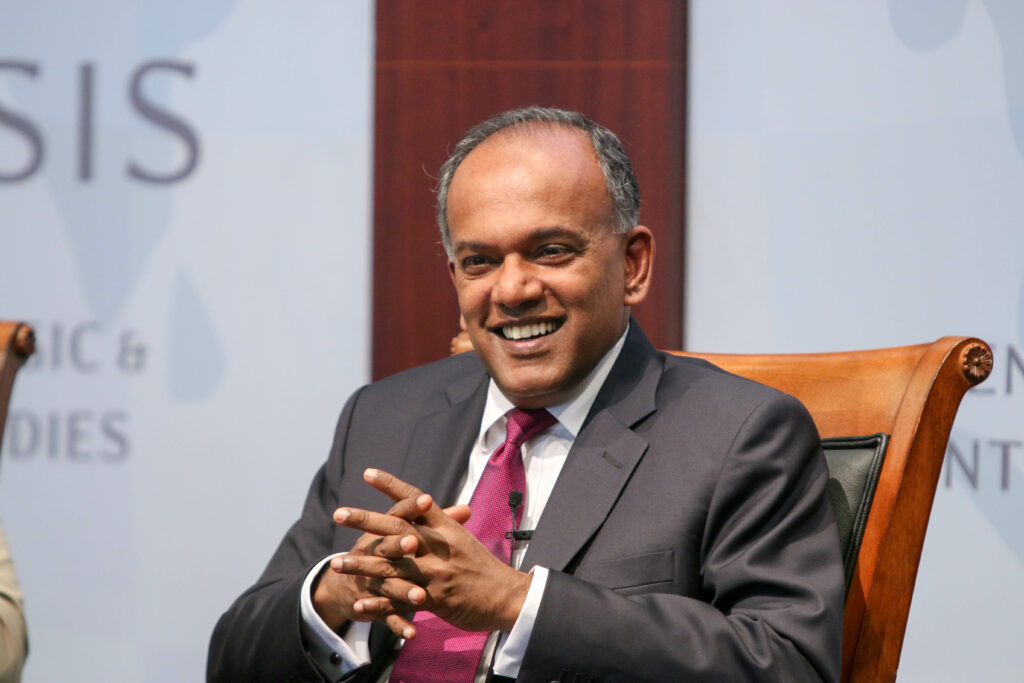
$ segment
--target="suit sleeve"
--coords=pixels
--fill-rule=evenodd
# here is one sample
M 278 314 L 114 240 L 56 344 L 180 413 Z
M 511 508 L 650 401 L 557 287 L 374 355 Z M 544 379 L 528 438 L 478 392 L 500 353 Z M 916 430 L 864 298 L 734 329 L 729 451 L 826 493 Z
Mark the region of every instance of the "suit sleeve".
M 206 679 L 211 682 L 248 681 L 311 683 L 324 680 L 303 645 L 300 634 L 300 592 L 305 576 L 316 563 L 332 552 L 333 523 L 332 514 L 338 503 L 332 482 L 340 481 L 344 469 L 343 454 L 348 428 L 359 392 L 349 400 L 342 412 L 329 459 L 314 477 L 300 518 L 288 531 L 257 582 L 240 596 L 221 617 L 211 636 Z
M 624 596 L 604 586 L 552 570 L 522 666 L 518 681 L 570 680 L 575 681 L 839 681 L 844 581 L 835 521 L 825 496 L 827 473 L 816 429 L 802 405 L 791 397 L 774 393 L 739 422 L 710 497 L 700 545 L 702 595 L 692 596 L 660 592 Z

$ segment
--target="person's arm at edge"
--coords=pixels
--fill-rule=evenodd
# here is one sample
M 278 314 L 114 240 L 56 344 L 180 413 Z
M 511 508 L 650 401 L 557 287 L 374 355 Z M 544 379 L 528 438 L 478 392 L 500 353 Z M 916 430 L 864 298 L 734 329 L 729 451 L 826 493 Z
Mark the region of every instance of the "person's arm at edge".
M 22 602 L 22 595 L 18 583 L 11 556 L 2 527 L 0 527 L 0 683 L 6 683 L 20 680 L 20 675 L 28 653 L 28 637 Z

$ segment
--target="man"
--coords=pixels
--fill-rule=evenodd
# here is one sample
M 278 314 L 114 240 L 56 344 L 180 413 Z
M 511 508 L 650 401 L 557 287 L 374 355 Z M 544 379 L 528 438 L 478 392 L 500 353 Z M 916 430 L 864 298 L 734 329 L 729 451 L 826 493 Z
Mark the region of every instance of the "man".
M 476 352 L 426 365 L 363 388 L 345 405 L 329 459 L 314 480 L 302 516 L 286 536 L 261 578 L 222 616 L 211 641 L 209 680 L 334 680 L 456 681 L 502 676 L 523 681 L 633 681 L 838 680 L 844 583 L 836 529 L 824 493 L 827 476 L 816 430 L 796 400 L 690 359 L 655 352 L 628 313 L 648 291 L 655 248 L 650 230 L 638 224 L 639 194 L 628 159 L 614 135 L 577 113 L 531 107 L 499 115 L 469 131 L 442 169 L 438 195 L 439 222 L 464 323 Z M 511 533 L 520 513 L 528 541 Z

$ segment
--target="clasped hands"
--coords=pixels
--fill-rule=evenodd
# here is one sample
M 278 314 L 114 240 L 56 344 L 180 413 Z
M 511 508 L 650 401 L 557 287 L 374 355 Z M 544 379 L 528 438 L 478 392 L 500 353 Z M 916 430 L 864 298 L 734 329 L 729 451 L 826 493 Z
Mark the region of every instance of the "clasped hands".
M 429 610 L 449 623 L 467 631 L 510 630 L 519 616 L 532 576 L 517 571 L 497 558 L 462 526 L 470 517 L 470 507 L 462 505 L 441 509 L 429 495 L 383 471 L 370 468 L 364 472 L 364 481 L 395 501 L 387 514 L 343 506 L 334 512 L 334 523 L 364 532 L 347 555 L 333 558 L 314 591 L 313 605 L 327 624 L 337 631 L 347 621 L 381 620 L 398 636 L 407 639 L 416 638 L 411 612 Z

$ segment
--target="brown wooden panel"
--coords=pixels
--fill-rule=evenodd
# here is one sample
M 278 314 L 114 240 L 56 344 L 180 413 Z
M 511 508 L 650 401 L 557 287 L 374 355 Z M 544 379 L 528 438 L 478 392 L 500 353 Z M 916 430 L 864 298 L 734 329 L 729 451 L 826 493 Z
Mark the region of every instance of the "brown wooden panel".
M 459 317 L 433 215 L 434 179 L 448 149 L 470 126 L 503 109 L 538 104 L 582 111 L 620 135 L 633 161 L 643 195 L 641 220 L 654 231 L 657 242 L 655 278 L 649 298 L 634 312 L 657 347 L 678 348 L 681 344 L 683 288 L 683 238 L 685 43 L 685 0 L 596 0 L 565 2 L 542 0 L 448 0 L 382 0 L 377 3 L 377 51 L 374 184 L 373 375 L 377 378 L 445 356 Z

